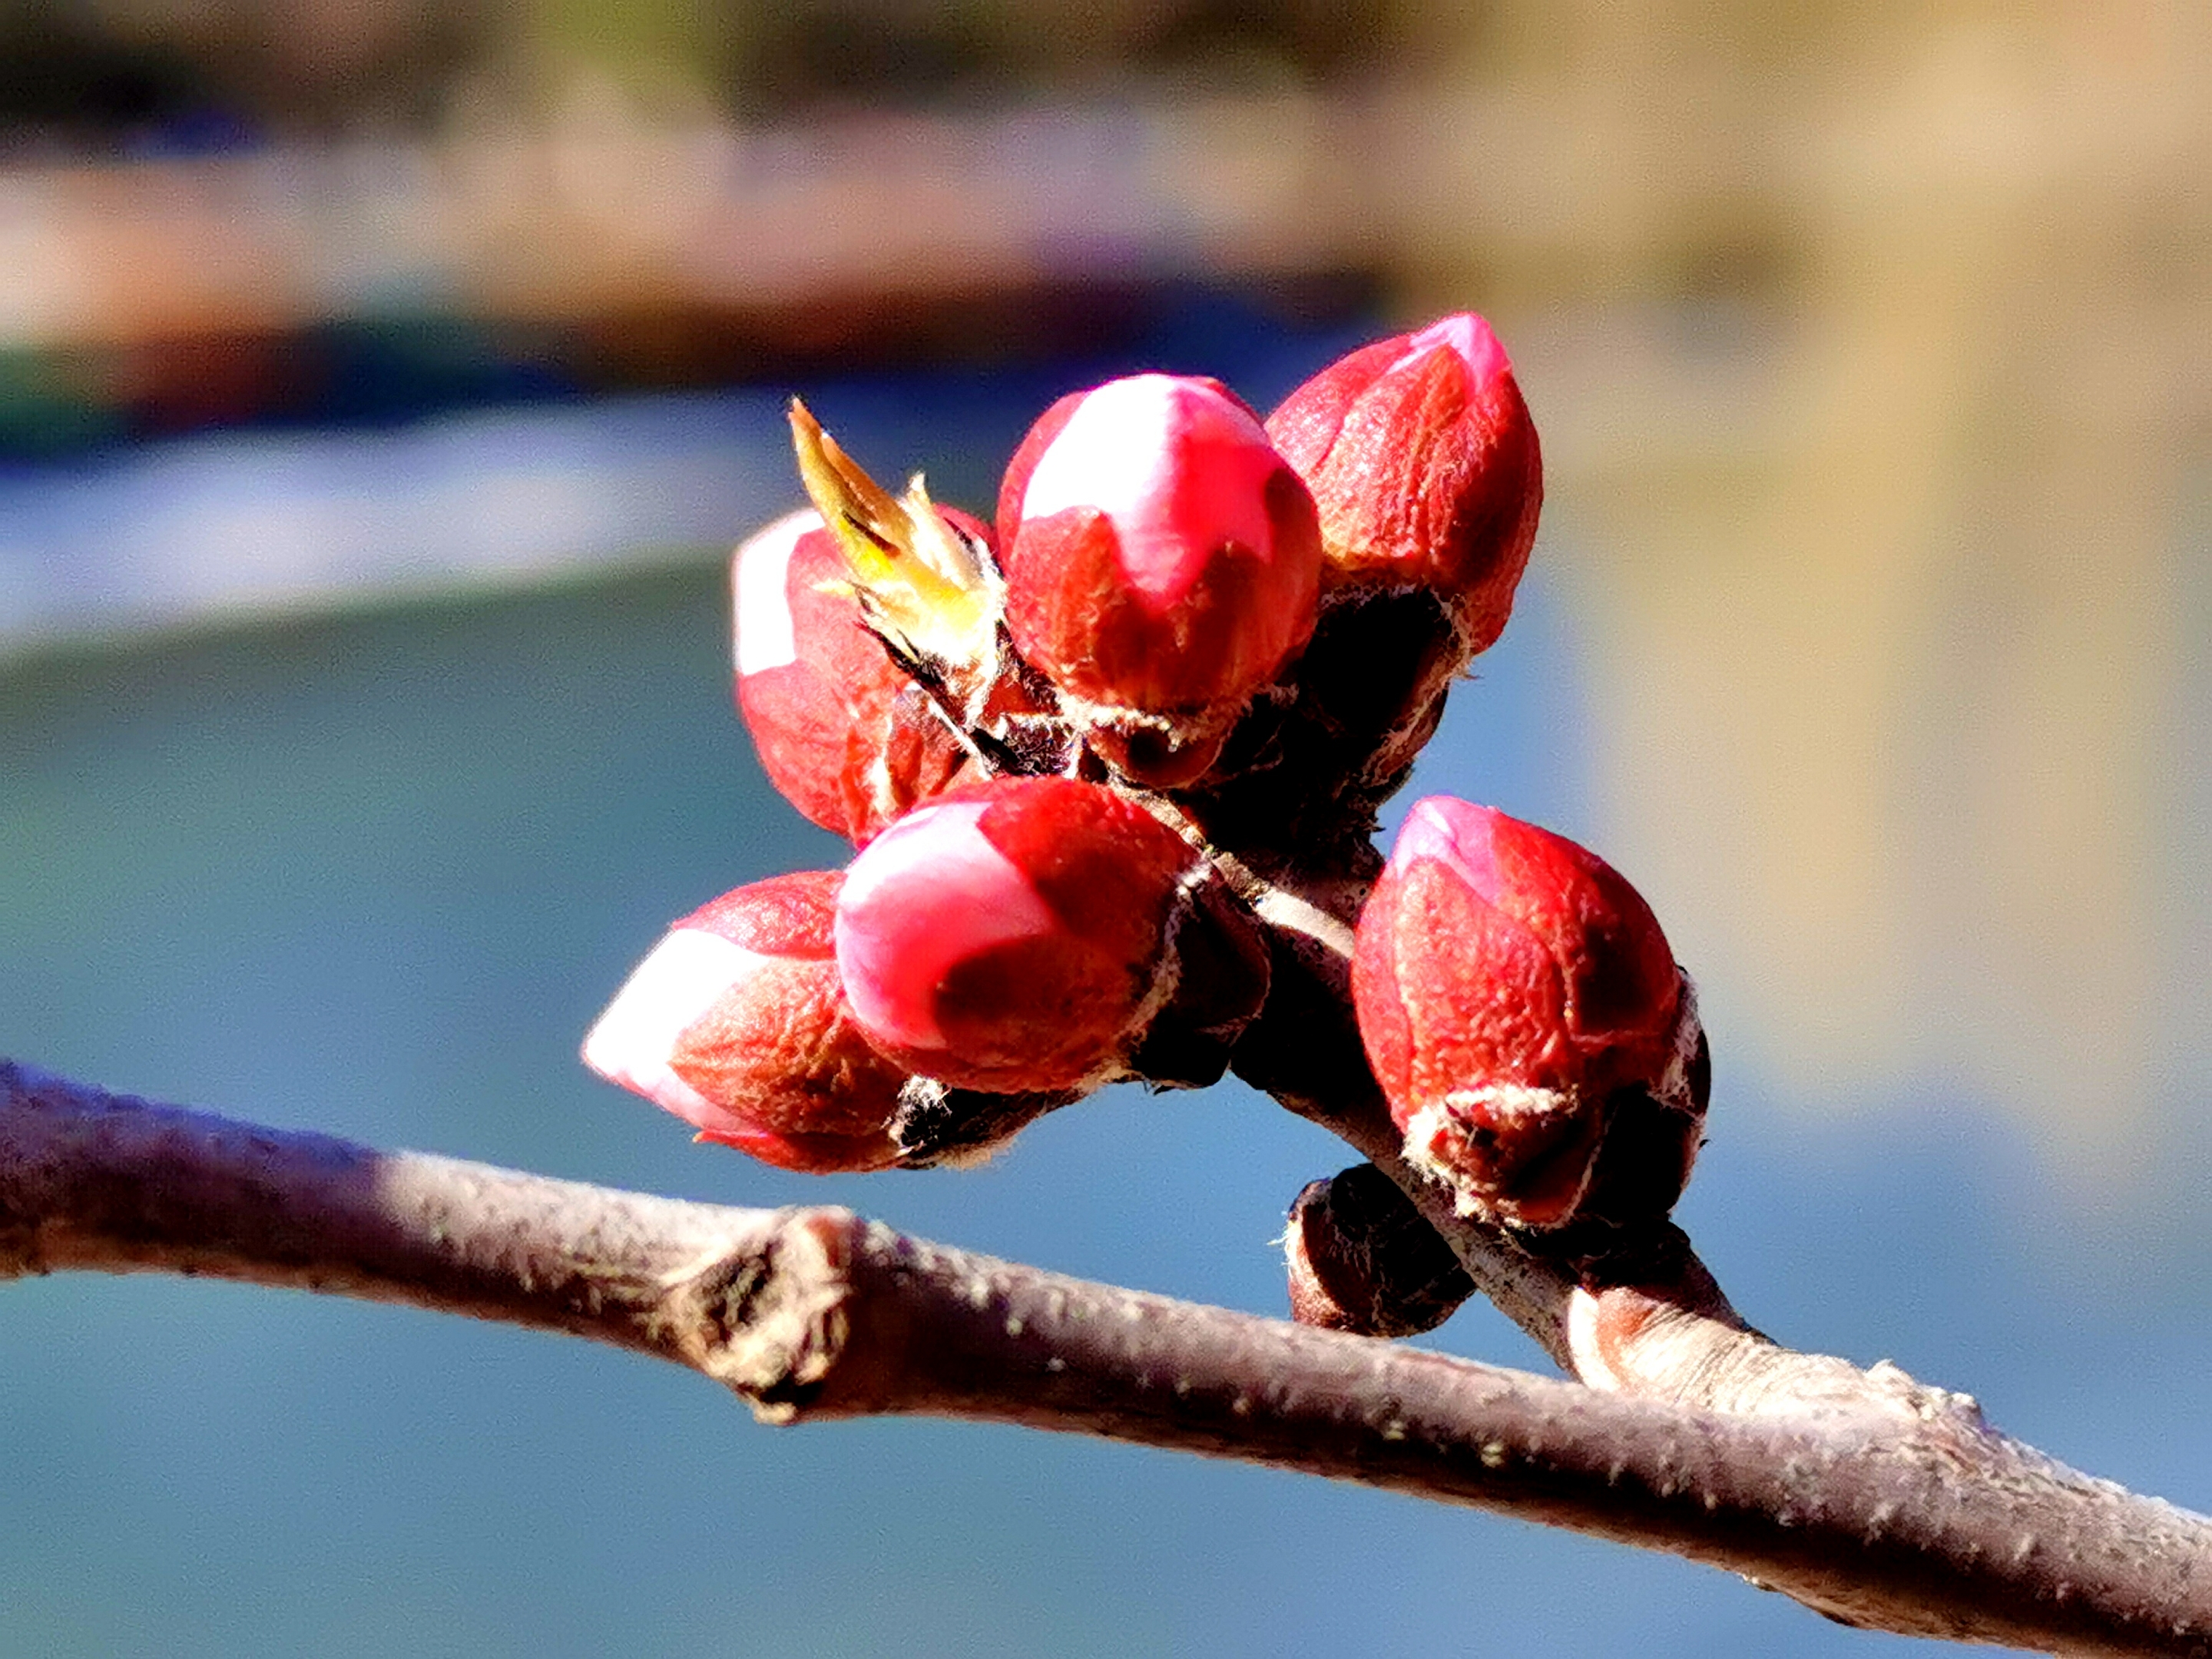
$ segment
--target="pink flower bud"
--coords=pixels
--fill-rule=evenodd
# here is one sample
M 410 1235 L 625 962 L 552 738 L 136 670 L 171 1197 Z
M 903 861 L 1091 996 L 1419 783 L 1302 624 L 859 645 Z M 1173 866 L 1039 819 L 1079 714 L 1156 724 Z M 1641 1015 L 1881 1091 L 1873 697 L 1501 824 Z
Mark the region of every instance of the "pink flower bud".
M 1505 353 L 1484 319 L 1463 312 L 1350 353 L 1295 390 L 1267 420 L 1269 436 L 1310 486 L 1318 505 L 1329 581 L 1423 586 L 1449 598 L 1468 654 L 1487 648 L 1504 628 L 1535 532 L 1543 489 L 1538 437 Z
M 1101 787 L 1064 778 L 1006 778 L 943 798 L 913 812 L 878 836 L 851 864 L 836 907 L 836 960 L 855 1018 L 879 1049 L 908 1069 L 959 1087 L 1006 1093 L 1085 1088 L 1121 1074 L 1126 1058 L 1172 989 L 1170 933 L 1183 908 L 1197 854 L 1182 839 L 1127 799 Z
M 802 814 L 821 826 L 861 843 L 912 806 L 939 792 L 964 771 L 969 754 L 862 620 L 843 556 L 817 514 L 804 510 L 779 520 L 741 544 L 732 560 L 736 698 L 770 781 Z M 945 520 L 963 533 L 988 540 L 985 526 L 963 513 L 940 508 Z
M 1161 785 L 1187 781 L 1209 764 L 1230 720 L 1304 646 L 1314 626 L 1320 570 L 1318 530 L 1309 492 L 1273 448 L 1253 411 L 1211 380 L 1146 374 L 1062 398 L 1036 423 L 1012 458 L 1001 486 L 998 520 L 1007 563 L 1006 622 L 1017 649 L 1066 695 L 1099 708 L 1103 728 L 1122 733 L 1181 721 L 1193 730 L 1153 734 L 1133 750 L 1139 774 Z
M 831 872 L 799 872 L 736 889 L 676 923 L 629 978 L 585 1040 L 582 1059 L 598 1074 L 645 1097 L 699 1128 L 700 1139 L 729 1144 L 780 1167 L 818 1171 L 884 1168 L 898 1155 L 890 1132 L 907 1076 L 872 1048 L 852 1018 L 837 979 L 830 927 L 840 877 Z
M 1623 1113 L 1638 1115 L 1629 1139 L 1676 1162 L 1667 1171 L 1608 1173 L 1607 1187 L 1663 1214 L 1686 1180 L 1705 1103 L 1698 1083 L 1701 1035 L 1686 983 L 1650 908 L 1625 878 L 1578 845 L 1486 807 L 1435 796 L 1415 805 L 1360 918 L 1353 968 L 1354 1001 L 1367 1054 L 1413 1159 L 1448 1181 L 1468 1211 L 1530 1227 L 1559 1227 L 1581 1213 L 1607 1135 Z M 1641 1116 L 1656 1111 L 1679 1133 L 1650 1135 Z

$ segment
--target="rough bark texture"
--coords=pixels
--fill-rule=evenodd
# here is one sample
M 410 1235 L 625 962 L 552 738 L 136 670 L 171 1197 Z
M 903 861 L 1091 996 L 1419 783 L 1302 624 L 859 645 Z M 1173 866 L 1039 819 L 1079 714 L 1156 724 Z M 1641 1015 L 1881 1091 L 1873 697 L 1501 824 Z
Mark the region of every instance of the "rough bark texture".
M 75 1269 L 202 1273 L 423 1306 L 586 1336 L 688 1365 L 732 1389 L 771 1422 L 900 1412 L 1007 1422 L 1252 1461 L 1512 1513 L 1745 1572 L 1838 1619 L 1890 1631 L 2085 1653 L 2212 1655 L 2212 1522 L 2071 1472 L 1992 1431 L 1963 1397 L 1775 1348 L 1678 1292 L 1709 1280 L 1686 1251 L 1667 1297 L 1566 1284 L 1558 1271 L 1500 1267 L 1524 1307 L 1558 1319 L 1558 1350 L 1612 1373 L 1610 1392 L 1074 1279 L 913 1239 L 840 1210 L 746 1211 L 686 1203 L 255 1127 L 123 1098 L 0 1062 L 0 1278 Z

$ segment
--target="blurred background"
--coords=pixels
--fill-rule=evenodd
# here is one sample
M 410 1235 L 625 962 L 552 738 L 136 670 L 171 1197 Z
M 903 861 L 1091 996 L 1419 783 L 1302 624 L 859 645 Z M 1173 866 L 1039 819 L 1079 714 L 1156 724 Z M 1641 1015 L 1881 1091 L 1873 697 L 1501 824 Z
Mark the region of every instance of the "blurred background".
M 706 9 L 687 0 L 10 0 L 0 8 L 0 1054 L 258 1120 L 728 1202 L 843 1201 L 928 1236 L 1163 1291 L 1277 1312 L 1281 1208 L 1343 1155 L 1249 1092 L 1104 1096 L 1048 1120 L 981 1172 L 801 1182 L 708 1148 L 575 1064 L 581 1031 L 668 920 L 744 880 L 842 857 L 767 789 L 730 708 L 721 557 L 738 534 L 795 502 L 781 406 L 797 390 L 879 476 L 926 468 L 940 498 L 987 508 L 1012 441 L 1060 392 L 1141 366 L 1218 374 L 1262 407 L 1352 343 L 1464 307 L 1497 323 L 1545 436 L 1548 507 L 1516 621 L 1455 701 L 1413 791 L 1467 793 L 1589 842 L 1642 886 L 1700 984 L 1718 1062 L 1710 1144 L 1680 1214 L 1741 1307 L 1783 1339 L 1975 1391 L 1997 1422 L 2098 1474 L 2212 1509 L 2212 11 L 2189 0 L 1614 4 L 835 0 Z M 1006 1431 L 915 1422 L 769 1431 L 695 1377 L 578 1344 L 407 1312 L 205 1284 L 64 1278 L 0 1291 L 0 1654 L 299 1654 L 1868 1653 L 1885 1647 L 1712 1571 L 1493 1519 L 1256 1470 Z M 1542 1369 L 1524 1338 L 1475 1309 L 1431 1339 L 1450 1351 Z

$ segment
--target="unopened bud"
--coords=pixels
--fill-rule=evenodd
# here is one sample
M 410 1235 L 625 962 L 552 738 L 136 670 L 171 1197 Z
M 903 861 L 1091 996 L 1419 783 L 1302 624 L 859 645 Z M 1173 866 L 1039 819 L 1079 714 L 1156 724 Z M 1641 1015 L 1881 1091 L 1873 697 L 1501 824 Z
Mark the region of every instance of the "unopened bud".
M 1310 486 L 1318 506 L 1327 564 L 1325 584 L 1425 587 L 1447 599 L 1468 656 L 1490 646 L 1504 626 L 1534 535 L 1543 490 L 1538 438 L 1505 352 L 1483 318 L 1463 312 L 1355 351 L 1325 368 L 1291 394 L 1267 419 L 1267 434 Z
M 1289 1293 L 1293 1320 L 1300 1323 L 1378 1337 L 1403 1337 L 1435 1328 L 1474 1293 L 1474 1285 L 1449 1246 L 1395 1182 L 1372 1164 L 1360 1164 L 1304 1187 L 1291 1207 L 1285 1242 Z
M 890 828 L 853 861 L 838 901 L 835 932 L 838 964 L 855 1015 L 876 1046 L 903 1066 L 955 1087 L 1007 1093 L 1085 1089 L 1127 1073 L 1129 1055 L 1176 987 L 1172 936 L 1194 884 L 1207 873 L 1190 845 L 1127 799 L 1102 787 L 1063 778 L 1002 779 L 934 801 Z
M 1353 966 L 1354 998 L 1363 1042 L 1412 1160 L 1447 1181 L 1467 1211 L 1530 1228 L 1556 1228 L 1582 1218 L 1601 1193 L 1654 1218 L 1665 1214 L 1686 1181 L 1705 1109 L 1702 1036 L 1691 990 L 1648 906 L 1625 878 L 1577 844 L 1488 808 L 1437 796 L 1416 803 L 1359 920 Z M 1646 1168 L 1608 1170 L 1601 1186 L 1593 1182 L 1610 1133 L 1626 1120 Z
M 678 921 L 632 975 L 583 1042 L 583 1060 L 597 1073 L 649 1099 L 698 1128 L 700 1139 L 731 1145 L 779 1167 L 817 1171 L 875 1170 L 896 1162 L 899 1151 L 890 1132 L 908 1076 L 873 1048 L 854 1020 L 837 980 L 831 929 L 839 875 L 800 872 L 739 888 Z
M 1093 730 L 1095 748 L 1130 776 L 1163 788 L 1190 782 L 1210 767 L 1231 725 L 1256 690 L 1273 682 L 1312 633 L 1320 574 L 1320 541 L 1311 498 L 1249 408 L 1212 380 L 1146 374 L 1064 398 L 1038 421 L 1015 453 L 1002 482 L 998 522 L 1007 568 L 1006 623 L 1018 651 L 1048 677 Z
M 888 653 L 884 641 L 865 620 L 840 546 L 817 513 L 802 510 L 779 520 L 742 543 L 732 559 L 736 698 L 770 782 L 809 820 L 860 843 L 913 806 L 940 792 L 966 771 L 971 757 L 922 689 Z M 981 525 L 951 509 L 940 509 L 950 533 L 985 536 Z

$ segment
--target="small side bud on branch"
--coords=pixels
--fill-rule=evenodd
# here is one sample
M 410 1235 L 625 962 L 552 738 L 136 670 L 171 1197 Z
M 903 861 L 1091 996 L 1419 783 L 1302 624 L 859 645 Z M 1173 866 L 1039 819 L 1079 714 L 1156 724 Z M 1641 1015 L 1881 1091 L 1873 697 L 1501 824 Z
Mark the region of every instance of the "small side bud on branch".
M 1475 1286 L 1449 1248 L 1392 1180 L 1368 1163 L 1306 1185 L 1290 1208 L 1285 1245 L 1292 1319 L 1302 1324 L 1383 1338 L 1410 1336 L 1438 1327 L 1474 1292 Z

